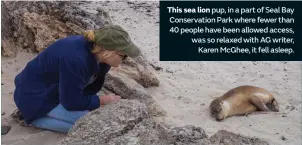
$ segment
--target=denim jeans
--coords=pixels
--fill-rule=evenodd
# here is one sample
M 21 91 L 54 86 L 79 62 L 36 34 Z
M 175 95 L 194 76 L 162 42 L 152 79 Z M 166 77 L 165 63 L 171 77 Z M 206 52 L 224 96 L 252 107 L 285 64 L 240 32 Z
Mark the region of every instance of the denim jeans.
M 72 127 L 77 120 L 89 112 L 88 110 L 86 111 L 69 111 L 64 108 L 60 103 L 59 105 L 58 105 L 46 115 L 33 121 L 31 124 L 34 126 L 39 128 L 44 129 L 55 131 L 63 133 L 68 133 L 68 132 Z

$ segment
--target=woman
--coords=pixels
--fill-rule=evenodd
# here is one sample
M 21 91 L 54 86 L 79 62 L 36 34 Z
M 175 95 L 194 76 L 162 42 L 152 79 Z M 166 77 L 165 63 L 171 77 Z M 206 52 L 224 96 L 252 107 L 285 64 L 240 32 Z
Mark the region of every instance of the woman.
M 90 111 L 114 101 L 120 100 L 120 96 L 113 95 L 99 96 L 96 95 L 103 85 L 105 76 L 111 67 L 118 67 L 122 60 L 128 57 L 137 57 L 141 53 L 139 48 L 131 41 L 129 35 L 124 29 L 117 25 L 108 25 L 94 31 L 88 31 L 83 35 L 75 35 L 60 39 L 49 46 L 36 57 L 28 63 L 21 73 L 16 76 L 15 81 L 16 88 L 14 94 L 14 100 L 19 111 L 22 115 L 26 124 L 30 124 L 36 127 L 60 132 L 67 133 L 76 121 Z

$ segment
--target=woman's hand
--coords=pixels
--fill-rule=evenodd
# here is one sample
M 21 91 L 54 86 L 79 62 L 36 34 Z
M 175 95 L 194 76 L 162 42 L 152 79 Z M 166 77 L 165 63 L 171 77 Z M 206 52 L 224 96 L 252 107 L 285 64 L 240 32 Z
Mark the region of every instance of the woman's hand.
M 117 95 L 111 94 L 102 96 L 98 97 L 100 98 L 100 103 L 101 105 L 105 105 L 112 102 L 121 100 L 121 97 Z

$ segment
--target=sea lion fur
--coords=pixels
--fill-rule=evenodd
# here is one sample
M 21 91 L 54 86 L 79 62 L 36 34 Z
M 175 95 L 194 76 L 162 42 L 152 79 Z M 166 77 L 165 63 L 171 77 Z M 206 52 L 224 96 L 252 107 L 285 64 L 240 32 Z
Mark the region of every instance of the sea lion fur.
M 279 112 L 279 107 L 277 102 L 273 95 L 268 91 L 262 88 L 251 86 L 246 85 L 244 86 L 240 86 L 232 89 L 227 92 L 221 96 L 213 100 L 210 104 L 210 110 L 211 116 L 215 118 L 218 122 L 230 116 L 239 115 L 246 115 L 256 111 L 273 112 Z

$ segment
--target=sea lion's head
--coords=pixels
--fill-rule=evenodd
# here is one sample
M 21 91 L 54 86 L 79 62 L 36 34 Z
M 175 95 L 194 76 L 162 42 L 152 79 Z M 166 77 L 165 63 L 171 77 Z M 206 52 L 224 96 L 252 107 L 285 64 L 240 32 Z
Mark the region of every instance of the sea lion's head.
M 270 111 L 279 112 L 279 106 L 276 100 L 275 99 L 274 97 L 271 102 L 266 104 Z
M 224 113 L 225 111 L 224 106 L 224 102 L 219 99 L 216 99 L 212 101 L 210 105 L 210 112 L 212 117 L 216 119 L 216 121 L 220 121 L 224 119 L 225 117 L 225 113 Z

